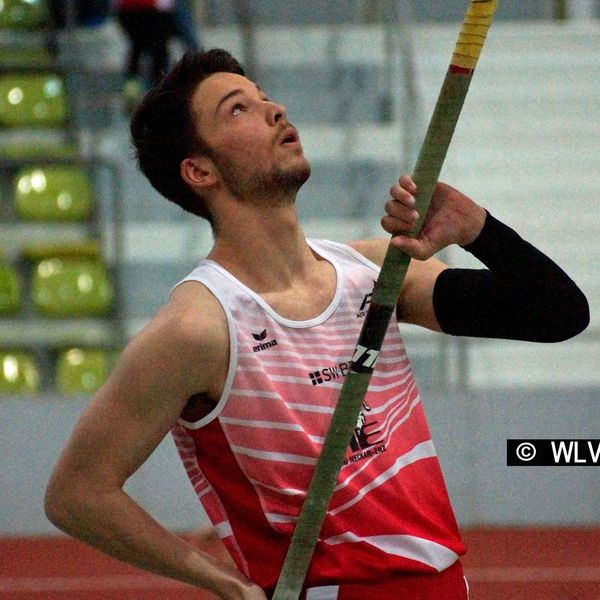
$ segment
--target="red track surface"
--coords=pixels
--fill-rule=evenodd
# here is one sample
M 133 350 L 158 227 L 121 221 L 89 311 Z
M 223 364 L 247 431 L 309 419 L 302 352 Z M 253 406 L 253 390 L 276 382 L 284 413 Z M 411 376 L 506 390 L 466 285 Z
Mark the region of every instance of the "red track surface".
M 463 531 L 469 552 L 463 561 L 470 584 L 471 600 L 600 600 L 600 529 L 480 529 Z M 212 596 L 176 582 L 144 573 L 122 564 L 76 542 L 62 538 L 0 538 L 0 600 L 208 600 Z

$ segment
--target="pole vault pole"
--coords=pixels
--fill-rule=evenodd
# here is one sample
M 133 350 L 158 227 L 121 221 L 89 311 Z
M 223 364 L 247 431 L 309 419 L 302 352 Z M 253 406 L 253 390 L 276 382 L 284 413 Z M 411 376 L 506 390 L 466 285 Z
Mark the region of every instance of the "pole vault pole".
M 350 366 L 301 511 L 298 519 L 272 600 L 298 600 L 326 513 L 361 406 L 366 394 L 381 346 L 397 301 L 410 260 L 407 254 L 389 245 Z M 428 208 L 480 54 L 495 12 L 498 0 L 470 0 L 450 64 L 440 91 L 413 173 L 413 179 L 417 187 L 416 208 L 420 215 L 413 237 L 417 236 Z

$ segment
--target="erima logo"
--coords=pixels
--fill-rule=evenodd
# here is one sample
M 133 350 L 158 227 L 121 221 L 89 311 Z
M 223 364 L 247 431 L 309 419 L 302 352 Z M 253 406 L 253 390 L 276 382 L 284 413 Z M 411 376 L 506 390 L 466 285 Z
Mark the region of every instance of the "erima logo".
M 333 365 L 311 373 L 309 375 L 312 385 L 317 385 L 337 379 L 341 377 L 345 377 L 349 369 L 349 364 L 345 362 L 338 365 Z
M 269 341 L 263 342 L 262 341 L 266 339 L 267 335 L 267 331 L 266 329 L 259 333 L 252 333 L 253 338 L 257 341 L 261 341 L 262 343 L 252 347 L 254 352 L 259 352 L 277 345 L 277 340 L 275 339 Z

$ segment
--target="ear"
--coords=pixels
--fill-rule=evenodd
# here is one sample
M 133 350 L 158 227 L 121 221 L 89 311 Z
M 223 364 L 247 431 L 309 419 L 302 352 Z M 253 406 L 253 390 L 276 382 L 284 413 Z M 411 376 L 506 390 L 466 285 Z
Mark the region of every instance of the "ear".
M 208 157 L 201 156 L 191 158 L 187 158 L 182 161 L 180 165 L 180 173 L 183 180 L 192 187 L 198 189 L 204 189 L 213 186 L 217 183 L 216 169 L 213 163 Z

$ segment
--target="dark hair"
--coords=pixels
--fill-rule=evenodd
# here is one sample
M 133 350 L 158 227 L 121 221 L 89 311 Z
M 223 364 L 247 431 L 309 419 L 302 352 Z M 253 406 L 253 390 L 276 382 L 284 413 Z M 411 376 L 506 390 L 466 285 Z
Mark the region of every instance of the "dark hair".
M 195 118 L 191 106 L 191 98 L 198 85 L 211 74 L 222 72 L 235 73 L 244 76 L 245 72 L 240 64 L 233 56 L 223 49 L 212 49 L 205 52 L 187 52 L 162 81 L 149 91 L 133 114 L 130 125 L 131 136 L 139 166 L 154 188 L 169 200 L 177 204 L 185 210 L 212 221 L 211 216 L 200 196 L 183 181 L 180 174 L 180 164 L 186 158 L 195 154 L 212 155 L 212 150 L 198 135 L 195 124 Z

